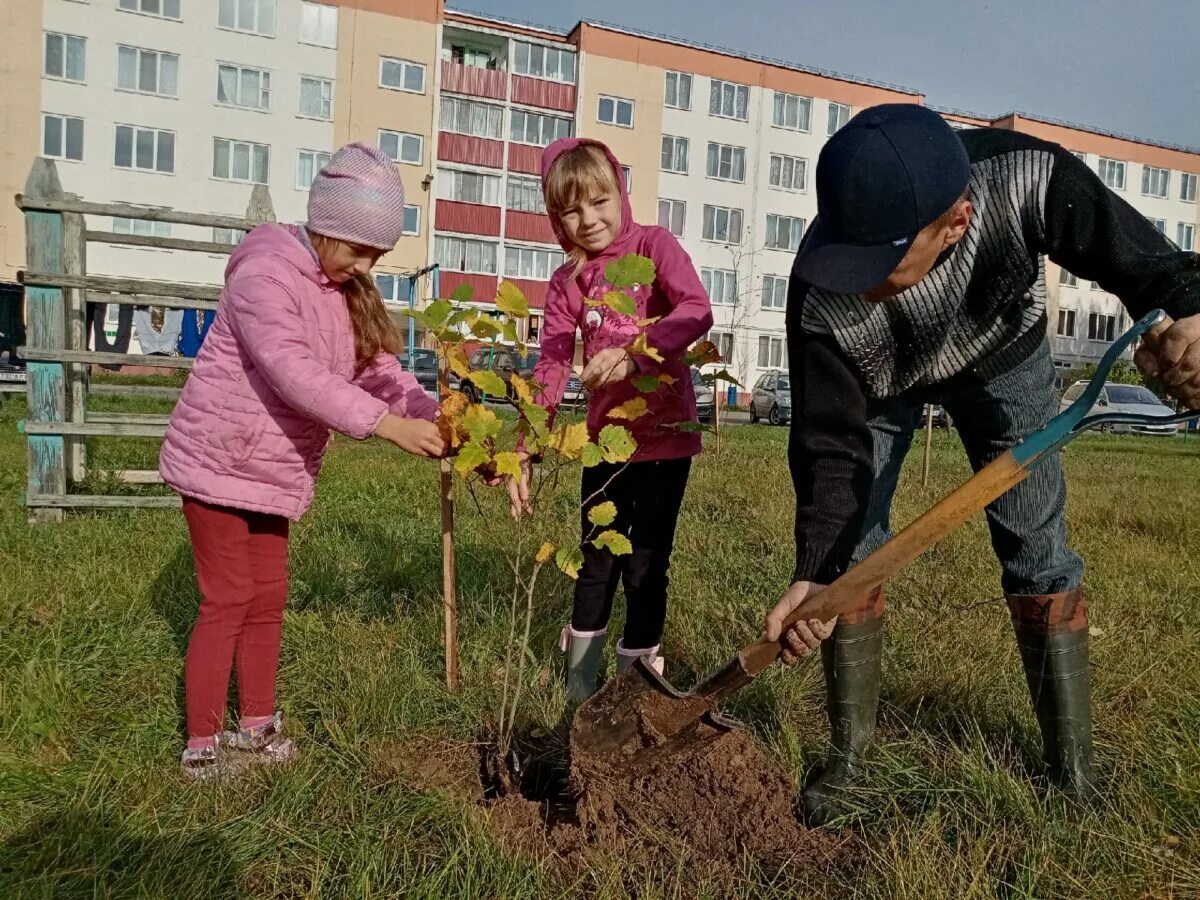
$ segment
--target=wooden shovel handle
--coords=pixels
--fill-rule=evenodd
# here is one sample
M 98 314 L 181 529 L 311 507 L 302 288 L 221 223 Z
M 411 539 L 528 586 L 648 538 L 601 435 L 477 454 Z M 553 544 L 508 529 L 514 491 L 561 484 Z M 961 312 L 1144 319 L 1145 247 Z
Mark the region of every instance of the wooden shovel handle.
M 1010 451 L 1006 451 L 870 555 L 823 590 L 807 599 L 784 619 L 785 629 L 801 619 L 827 621 L 835 616 L 860 608 L 871 593 L 927 549 L 1025 478 L 1028 472 L 1017 463 Z M 764 639 L 744 647 L 739 656 L 746 674 L 754 676 L 773 663 L 782 651 L 781 642 Z

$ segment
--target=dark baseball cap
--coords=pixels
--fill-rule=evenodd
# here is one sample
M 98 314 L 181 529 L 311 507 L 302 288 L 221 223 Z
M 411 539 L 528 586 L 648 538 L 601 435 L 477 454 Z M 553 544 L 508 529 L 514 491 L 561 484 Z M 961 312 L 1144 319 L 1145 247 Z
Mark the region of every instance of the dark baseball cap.
M 969 158 L 955 131 L 936 112 L 914 104 L 887 104 L 864 109 L 830 138 L 820 153 L 816 173 L 818 213 L 799 251 L 793 272 L 808 284 L 837 293 L 860 293 L 882 284 L 901 261 L 919 232 L 948 210 L 967 188 L 971 173 Z

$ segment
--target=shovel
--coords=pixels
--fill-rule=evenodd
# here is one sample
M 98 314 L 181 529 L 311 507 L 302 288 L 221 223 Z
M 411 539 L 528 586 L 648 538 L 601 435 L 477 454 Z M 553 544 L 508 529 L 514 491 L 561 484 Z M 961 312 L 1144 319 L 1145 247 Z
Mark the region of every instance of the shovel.
M 1178 424 L 1200 416 L 1200 411 L 1161 416 L 1113 413 L 1088 416 L 1114 363 L 1134 340 L 1154 329 L 1156 335 L 1172 323 L 1163 311 L 1157 310 L 1143 317 L 1107 350 L 1083 395 L 1042 428 L 1005 452 L 821 592 L 807 599 L 785 619 L 785 629 L 801 619 L 823 621 L 855 609 L 876 589 L 930 547 L 1029 475 L 1033 468 L 1080 434 L 1095 427 L 1122 424 Z M 571 745 L 574 758 L 590 757 L 592 765 L 643 764 L 678 751 L 685 751 L 733 726 L 716 712 L 717 705 L 749 684 L 779 657 L 783 645 L 765 638 L 749 645 L 685 694 L 678 691 L 640 658 L 579 707 L 572 724 Z

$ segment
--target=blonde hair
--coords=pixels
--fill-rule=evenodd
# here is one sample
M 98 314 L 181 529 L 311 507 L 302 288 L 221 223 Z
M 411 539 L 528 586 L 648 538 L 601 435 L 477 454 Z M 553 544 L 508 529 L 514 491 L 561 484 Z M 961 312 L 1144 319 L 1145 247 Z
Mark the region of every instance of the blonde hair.
M 380 352 L 399 353 L 403 344 L 400 336 L 386 310 L 382 296 L 373 278 L 367 275 L 354 277 L 340 286 L 345 299 L 354 335 L 355 351 L 355 370 L 358 375 L 369 365 Z M 313 233 L 312 238 L 315 247 L 319 247 L 322 242 L 337 240 Z
M 544 186 L 547 209 L 554 216 L 560 215 L 583 199 L 610 193 L 620 196 L 620 186 L 612 164 L 602 149 L 594 145 L 582 144 L 562 154 L 556 159 L 546 177 Z M 575 265 L 575 275 L 581 271 L 587 259 L 586 250 L 574 244 L 566 253 Z

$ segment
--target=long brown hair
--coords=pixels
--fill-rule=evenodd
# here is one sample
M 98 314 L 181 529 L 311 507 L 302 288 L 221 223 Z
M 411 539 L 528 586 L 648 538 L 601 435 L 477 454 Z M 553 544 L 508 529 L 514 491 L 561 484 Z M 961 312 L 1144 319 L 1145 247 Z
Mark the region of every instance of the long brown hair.
M 356 276 L 341 286 L 345 298 L 354 333 L 356 362 L 356 372 L 360 372 L 368 366 L 380 352 L 395 354 L 400 352 L 402 345 L 400 336 L 385 308 L 383 299 L 373 278 L 369 276 Z
M 611 162 L 601 148 L 591 144 L 583 144 L 561 154 L 554 162 L 547 175 L 545 185 L 545 194 L 548 211 L 556 218 L 584 198 L 612 192 L 620 198 L 619 183 Z M 587 260 L 587 252 L 579 245 L 572 245 L 566 253 L 575 265 L 575 276 L 579 274 Z

